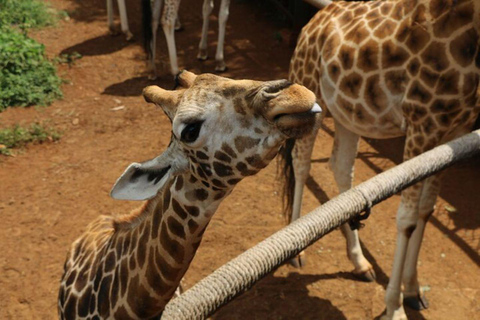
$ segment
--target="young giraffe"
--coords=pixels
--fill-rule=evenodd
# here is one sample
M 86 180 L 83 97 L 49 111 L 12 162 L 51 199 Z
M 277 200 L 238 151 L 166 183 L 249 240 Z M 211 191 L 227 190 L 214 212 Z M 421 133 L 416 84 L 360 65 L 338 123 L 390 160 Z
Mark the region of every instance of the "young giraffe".
M 74 242 L 67 256 L 60 288 L 58 305 L 61 319 L 111 319 L 145 319 L 158 318 L 179 284 L 196 252 L 206 227 L 220 203 L 244 177 L 255 174 L 272 160 L 287 137 L 300 137 L 313 130 L 321 110 L 315 102 L 315 95 L 305 87 L 283 80 L 263 82 L 248 80 L 233 80 L 208 74 L 198 76 L 186 71 L 178 76 L 179 90 L 167 91 L 155 86 L 144 89 L 144 99 L 161 107 L 172 122 L 171 142 L 166 151 L 155 159 L 142 163 L 132 163 L 114 185 L 111 194 L 115 199 L 140 200 L 150 199 L 140 209 L 121 217 L 102 216 L 90 224 L 84 234 Z
M 156 35 L 160 21 L 166 38 L 172 76 L 178 73 L 178 66 L 174 33 L 175 20 L 177 17 L 180 0 L 165 0 L 162 7 L 162 0 L 143 0 L 144 14 L 143 21 L 144 19 L 145 38 L 147 50 L 153 75 L 152 79 L 157 77 L 157 73 L 155 64 L 156 48 Z M 216 62 L 215 70 L 221 72 L 226 70 L 226 65 L 224 61 L 224 41 L 226 25 L 229 13 L 230 0 L 222 0 L 219 12 L 219 27 L 217 49 L 215 58 Z M 199 51 L 197 58 L 204 61 L 208 58 L 207 51 L 207 38 L 209 18 L 214 6 L 213 0 L 204 0 L 203 5 L 203 18 L 202 35 L 199 46 Z
M 364 2 L 334 2 L 319 12 L 303 29 L 290 64 L 290 80 L 304 85 L 316 93 L 323 107 L 329 110 L 334 119 L 336 129 L 332 155 L 330 162 L 340 193 L 352 187 L 354 160 L 357 152 L 359 136 L 381 139 L 406 135 L 404 154 L 405 160 L 470 131 L 479 112 L 477 91 L 480 74 L 480 0 L 399 0 Z M 433 210 L 440 186 L 439 177 L 434 176 L 403 191 L 397 218 L 397 242 L 392 273 L 386 294 L 386 319 L 406 319 L 401 298 L 401 285 L 403 280 L 405 303 L 419 310 L 428 306 L 419 288 L 416 266 L 425 225 Z M 308 176 L 315 134 L 297 141 L 293 150 L 294 190 L 287 191 L 293 204 L 292 221 L 299 217 L 303 187 Z M 357 232 L 344 225 L 342 230 L 347 239 L 347 253 L 355 267 L 355 272 L 373 280 L 374 274 L 372 267 L 363 255 Z

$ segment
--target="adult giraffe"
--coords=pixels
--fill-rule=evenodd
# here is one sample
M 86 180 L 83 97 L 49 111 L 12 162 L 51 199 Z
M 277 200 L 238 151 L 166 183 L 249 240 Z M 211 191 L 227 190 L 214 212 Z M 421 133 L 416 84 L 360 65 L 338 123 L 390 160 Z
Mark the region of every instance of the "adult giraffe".
M 148 200 L 140 209 L 120 217 L 102 216 L 90 224 L 84 234 L 74 242 L 67 256 L 60 288 L 58 304 L 60 319 L 148 319 L 160 317 L 165 306 L 174 293 L 194 256 L 209 222 L 221 201 L 232 192 L 235 185 L 245 177 L 255 174 L 272 160 L 287 137 L 300 137 L 313 130 L 320 111 L 313 93 L 304 87 L 284 80 L 263 82 L 248 80 L 233 80 L 209 74 L 199 75 L 184 71 L 178 77 L 180 89 L 169 92 L 153 85 L 144 90 L 144 99 L 161 107 L 172 122 L 172 133 L 170 145 L 164 153 L 149 161 L 131 164 L 117 181 L 111 193 L 115 199 Z
M 330 164 L 340 192 L 351 188 L 354 162 L 360 136 L 381 139 L 406 135 L 404 154 L 405 160 L 470 131 L 479 112 L 479 98 L 477 94 L 480 74 L 480 0 L 394 0 L 365 2 L 333 2 L 317 13 L 303 29 L 291 61 L 289 77 L 291 81 L 304 85 L 316 93 L 320 104 L 331 112 L 335 125 L 335 140 Z M 440 186 L 439 177 L 434 176 L 403 191 L 397 215 L 397 242 L 392 273 L 386 292 L 386 319 L 406 319 L 402 301 L 401 285 L 403 280 L 405 303 L 417 309 L 427 308 L 428 304 L 420 291 L 416 267 L 425 225 L 433 210 Z M 296 142 L 295 147 L 290 141 L 286 152 L 293 152 L 293 163 L 287 163 L 286 172 L 290 172 L 289 206 L 293 211 L 291 221 L 299 217 L 303 188 L 310 169 L 310 161 L 315 135 L 310 135 Z M 372 266 L 363 255 L 357 232 L 344 225 L 342 230 L 347 239 L 347 253 L 355 268 L 354 272 L 370 280 L 374 278 Z

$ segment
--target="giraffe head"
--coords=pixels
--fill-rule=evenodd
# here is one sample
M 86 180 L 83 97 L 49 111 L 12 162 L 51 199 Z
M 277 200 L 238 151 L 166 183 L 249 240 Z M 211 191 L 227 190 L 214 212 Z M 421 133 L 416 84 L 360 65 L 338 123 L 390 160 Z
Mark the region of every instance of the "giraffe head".
M 234 80 L 209 74 L 198 75 L 185 71 L 177 77 L 178 89 L 171 91 L 152 86 L 145 88 L 143 93 L 146 100 L 162 108 L 172 123 L 172 132 L 171 141 L 166 151 L 159 156 L 149 161 L 131 164 L 117 181 L 111 192 L 112 197 L 117 199 L 140 200 L 150 199 L 159 193 L 171 178 L 189 171 L 208 188 L 228 191 L 245 176 L 254 174 L 264 167 L 275 157 L 282 142 L 289 137 L 300 137 L 313 130 L 317 123 L 321 109 L 315 102 L 315 95 L 305 87 L 282 80 L 264 82 L 248 80 Z

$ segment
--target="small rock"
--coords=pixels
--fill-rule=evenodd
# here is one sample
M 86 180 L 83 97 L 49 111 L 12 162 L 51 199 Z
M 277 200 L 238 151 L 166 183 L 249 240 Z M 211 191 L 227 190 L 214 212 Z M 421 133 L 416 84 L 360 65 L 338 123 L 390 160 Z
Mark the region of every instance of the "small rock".
M 441 258 L 445 258 L 446 256 L 446 254 L 445 253 L 441 253 L 440 257 L 441 255 Z
M 120 104 L 121 102 L 121 100 L 119 99 L 115 99 L 117 98 L 113 99 L 115 103 Z
M 79 124 L 79 120 L 80 119 L 76 118 L 72 120 L 72 124 L 74 125 L 78 125 Z
M 0 149 L 8 148 L 6 146 L 6 145 L 0 144 Z
M 445 205 L 444 207 L 446 211 L 451 212 L 449 213 L 453 213 L 457 212 L 457 209 L 454 207 L 449 205 Z
M 110 110 L 112 111 L 117 111 L 125 109 L 125 106 L 123 105 L 121 106 L 115 107 Z

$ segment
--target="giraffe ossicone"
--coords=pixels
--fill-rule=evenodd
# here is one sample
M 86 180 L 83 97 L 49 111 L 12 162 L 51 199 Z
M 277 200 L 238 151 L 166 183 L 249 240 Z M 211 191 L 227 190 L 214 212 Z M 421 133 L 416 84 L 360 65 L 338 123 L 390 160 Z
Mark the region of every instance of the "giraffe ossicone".
M 304 87 L 284 80 L 269 81 L 233 80 L 209 74 L 198 75 L 185 71 L 178 76 L 179 89 L 171 91 L 152 86 L 144 88 L 144 96 L 147 101 L 161 107 L 172 123 L 171 141 L 165 152 L 150 161 L 131 164 L 114 185 L 111 194 L 114 198 L 134 200 L 149 199 L 141 208 L 121 217 L 101 216 L 87 227 L 87 231 L 73 243 L 66 260 L 58 298 L 60 319 L 148 319 L 160 316 L 166 304 L 172 297 L 196 252 L 208 223 L 221 202 L 244 177 L 257 173 L 273 159 L 286 138 L 303 136 L 313 130 L 318 124 L 320 110 L 314 94 Z

